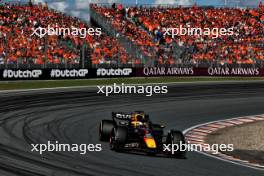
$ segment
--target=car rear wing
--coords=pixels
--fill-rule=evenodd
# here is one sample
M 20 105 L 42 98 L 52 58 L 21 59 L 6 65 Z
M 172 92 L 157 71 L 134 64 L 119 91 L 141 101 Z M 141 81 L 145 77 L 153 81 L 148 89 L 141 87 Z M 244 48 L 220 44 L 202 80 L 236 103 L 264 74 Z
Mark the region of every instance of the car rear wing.
M 124 120 L 128 121 L 131 120 L 131 114 L 122 112 L 112 112 L 112 116 L 113 120 L 117 120 L 116 119 L 120 120 Z
M 131 120 L 131 114 L 122 112 L 112 112 L 112 116 L 113 120 L 117 125 L 122 126 L 128 126 Z
M 116 124 L 123 125 L 128 125 L 131 120 L 132 114 L 133 113 L 117 112 L 112 112 L 112 118 L 114 122 L 115 120 Z M 145 121 L 147 121 L 151 123 L 149 119 L 149 115 L 145 114 L 144 117 L 145 115 Z M 135 112 L 142 113 L 141 111 L 137 111 Z

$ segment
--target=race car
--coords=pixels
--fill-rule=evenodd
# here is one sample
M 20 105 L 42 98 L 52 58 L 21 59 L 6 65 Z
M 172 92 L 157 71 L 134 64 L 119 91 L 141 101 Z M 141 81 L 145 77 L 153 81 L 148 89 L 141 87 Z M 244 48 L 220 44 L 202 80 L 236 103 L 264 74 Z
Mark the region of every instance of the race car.
M 171 129 L 165 136 L 164 131 L 165 126 L 159 124 L 155 124 L 151 122 L 149 116 L 142 111 L 137 111 L 132 113 L 116 112 L 112 112 L 112 120 L 102 120 L 99 127 L 99 137 L 100 141 L 109 141 L 110 145 L 110 149 L 116 151 L 123 151 L 127 150 L 144 152 L 150 155 L 163 154 L 168 156 L 185 158 L 186 152 L 178 150 L 173 152 L 170 150 L 165 151 L 164 148 L 165 145 L 170 147 L 174 144 L 185 144 L 185 139 L 183 133 L 180 131 Z

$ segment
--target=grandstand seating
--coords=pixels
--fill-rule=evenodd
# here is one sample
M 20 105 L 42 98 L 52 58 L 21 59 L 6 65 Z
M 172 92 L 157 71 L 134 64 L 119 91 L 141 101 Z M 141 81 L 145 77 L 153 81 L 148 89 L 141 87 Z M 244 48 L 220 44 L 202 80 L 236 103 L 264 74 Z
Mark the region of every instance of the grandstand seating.
M 170 8 L 158 7 L 154 8 L 146 7 L 116 8 L 94 4 L 91 7 L 111 22 L 114 28 L 118 31 L 124 34 L 133 42 L 142 46 L 142 52 L 149 52 L 151 47 L 157 54 L 156 58 L 160 64 L 173 64 L 177 61 L 180 62 L 196 64 L 200 62 L 214 63 L 222 65 L 229 64 L 248 64 L 250 65 L 263 62 L 264 56 L 264 6 L 260 5 L 260 7 L 255 9 L 226 8 L 200 7 L 195 6 L 191 7 L 182 7 Z M 186 27 L 189 26 L 196 28 L 229 28 L 234 27 L 235 35 L 231 36 L 221 36 L 217 38 L 212 38 L 212 36 L 190 36 L 186 35 L 178 36 L 172 40 L 171 36 L 161 37 L 164 32 L 164 28 L 178 27 L 181 25 Z M 173 43 L 179 46 L 183 46 L 184 50 L 178 58 L 173 57 Z M 171 52 L 164 52 L 164 46 Z
M 109 64 L 122 63 L 132 63 L 132 58 L 127 55 L 125 49 L 118 43 L 116 39 L 108 36 L 104 33 L 100 36 L 93 36 L 87 35 L 85 39 L 78 36 L 66 35 L 68 36 L 61 36 L 53 35 L 42 38 L 32 35 L 33 29 L 39 27 L 47 28 L 49 25 L 53 27 L 61 27 L 70 28 L 73 26 L 77 28 L 89 28 L 89 25 L 77 18 L 66 15 L 48 8 L 47 6 L 37 5 L 28 5 L 6 4 L 0 6 L 0 64 L 37 64 L 41 65 L 46 64 L 79 64 L 80 60 L 80 49 L 86 43 L 91 50 L 91 60 L 94 65 L 105 63 Z
M 134 45 L 139 48 L 142 54 L 154 60 L 156 64 L 161 65 L 187 64 L 198 65 L 202 63 L 222 65 L 233 64 L 245 64 L 249 65 L 258 64 L 263 64 L 264 58 L 264 6 L 262 5 L 254 9 L 229 8 L 198 7 L 195 5 L 192 7 L 123 7 L 122 5 L 105 6 L 97 4 L 91 4 L 90 8 L 103 17 L 106 21 L 110 23 L 113 29 L 124 36 Z M 0 6 L 0 65 L 11 64 L 36 64 L 40 65 L 51 64 L 80 64 L 80 50 L 85 44 L 91 50 L 90 55 L 91 61 L 93 65 L 107 64 L 141 64 L 141 60 L 127 53 L 127 48 L 121 44 L 117 36 L 110 36 L 103 32 L 101 36 L 92 36 L 88 35 L 84 38 L 70 35 L 64 36 L 59 36 L 55 35 L 42 38 L 36 36 L 32 36 L 32 29 L 40 26 L 46 28 L 48 25 L 53 26 L 69 28 L 73 26 L 79 28 L 88 28 L 92 26 L 84 22 L 79 19 L 51 9 L 47 6 L 27 4 L 23 5 L 6 4 Z M 169 36 L 164 37 L 164 28 L 181 26 L 179 25 L 204 28 L 218 28 L 222 27 L 227 28 L 233 27 L 237 35 L 229 36 L 221 36 L 217 38 L 210 36 L 190 36 L 186 35 L 178 36 L 173 39 Z

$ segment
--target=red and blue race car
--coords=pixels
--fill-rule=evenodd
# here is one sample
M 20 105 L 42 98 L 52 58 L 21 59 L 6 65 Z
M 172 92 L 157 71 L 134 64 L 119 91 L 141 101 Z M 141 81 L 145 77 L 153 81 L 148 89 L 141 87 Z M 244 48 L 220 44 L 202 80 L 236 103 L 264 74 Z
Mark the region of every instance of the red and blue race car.
M 180 150 L 169 152 L 173 150 L 164 150 L 164 146 L 171 147 L 176 144 L 185 144 L 185 140 L 184 136 L 182 132 L 177 130 L 171 130 L 166 134 L 164 134 L 164 130 L 165 126 L 158 124 L 152 123 L 148 115 L 141 111 L 131 112 L 133 113 L 113 112 L 112 115 L 112 120 L 102 120 L 99 127 L 99 139 L 102 141 L 109 141 L 111 150 L 118 151 L 126 151 L 124 150 L 133 151 L 137 151 L 144 152 L 151 155 L 162 154 L 169 156 L 185 158 L 186 151 L 180 151 Z

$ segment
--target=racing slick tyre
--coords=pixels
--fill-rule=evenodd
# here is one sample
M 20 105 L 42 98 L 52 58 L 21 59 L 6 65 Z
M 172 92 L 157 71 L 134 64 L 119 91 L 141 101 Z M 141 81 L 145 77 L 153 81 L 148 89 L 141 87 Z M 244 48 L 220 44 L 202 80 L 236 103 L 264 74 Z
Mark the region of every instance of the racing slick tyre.
M 114 128 L 112 131 L 110 139 L 110 149 L 116 151 L 120 151 L 124 146 L 127 140 L 127 128 L 125 127 L 116 127 L 118 128 Z
M 167 140 L 167 144 L 172 144 L 170 145 L 176 144 L 178 146 L 178 150 L 176 151 L 170 152 L 170 155 L 174 157 L 181 158 L 185 158 L 186 156 L 186 150 L 188 150 L 184 148 L 184 151 L 181 151 L 180 148 L 180 144 L 186 144 L 184 135 L 183 134 L 181 131 L 172 130 L 168 133 Z M 175 149 L 175 147 L 171 147 L 174 149 Z
M 112 131 L 114 127 L 114 122 L 111 120 L 102 120 L 99 127 L 99 137 L 100 141 L 109 141 L 110 136 Z

